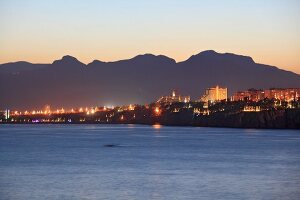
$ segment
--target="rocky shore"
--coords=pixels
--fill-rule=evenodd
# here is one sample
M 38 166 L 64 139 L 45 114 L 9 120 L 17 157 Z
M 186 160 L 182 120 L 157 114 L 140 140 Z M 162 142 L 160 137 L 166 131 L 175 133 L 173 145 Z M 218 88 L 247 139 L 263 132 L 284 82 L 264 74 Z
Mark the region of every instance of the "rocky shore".
M 246 128 L 258 128 L 281 129 L 300 129 L 300 109 L 288 109 L 286 110 L 276 110 L 256 112 L 242 112 L 233 114 L 221 113 L 216 113 L 212 115 L 206 116 L 200 116 L 193 120 L 193 125 L 198 126 L 222 127 Z

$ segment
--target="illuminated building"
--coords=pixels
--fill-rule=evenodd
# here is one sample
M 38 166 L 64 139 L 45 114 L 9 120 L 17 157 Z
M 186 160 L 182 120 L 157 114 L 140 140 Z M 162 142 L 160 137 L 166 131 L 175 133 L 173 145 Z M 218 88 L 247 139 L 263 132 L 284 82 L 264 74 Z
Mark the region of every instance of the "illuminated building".
M 260 112 L 261 110 L 260 106 L 245 106 L 243 110 L 245 112 Z
M 300 88 L 289 88 L 283 89 L 277 88 L 273 88 L 271 89 L 265 90 L 265 98 L 272 99 L 276 99 L 289 102 L 292 101 L 299 99 L 300 95 Z
M 8 120 L 10 117 L 10 110 L 6 109 L 8 110 L 5 110 L 5 114 L 3 115 L 5 115 L 5 119 Z
M 170 104 L 178 102 L 182 102 L 186 103 L 190 102 L 190 96 L 184 96 L 178 95 L 176 91 L 174 90 L 173 90 L 171 95 L 169 96 L 162 96 L 159 100 L 158 98 L 157 103 L 166 103 Z
M 136 108 L 130 104 L 128 107 L 128 110 L 132 111 Z
M 51 112 L 51 110 L 50 105 L 45 105 L 44 111 L 45 109 L 44 113 L 47 114 L 47 113 L 50 114 Z
M 91 114 L 95 114 L 95 109 L 91 109 L 90 112 Z
M 159 107 L 155 107 L 154 111 L 155 115 L 159 116 L 161 113 L 161 109 Z
M 234 94 L 231 99 L 234 101 L 245 100 L 254 101 L 256 102 L 265 99 L 265 98 L 270 99 L 276 99 L 278 100 L 290 102 L 291 101 L 298 100 L 300 96 L 300 88 L 287 88 L 283 89 L 277 88 L 271 88 L 273 89 L 259 90 L 255 89 L 251 89 L 244 91 L 240 91 Z
M 222 88 L 217 85 L 216 87 L 207 88 L 205 91 L 205 94 L 201 97 L 200 101 L 205 102 L 211 102 L 225 100 L 227 99 L 227 88 Z
M 265 92 L 262 90 L 253 89 L 249 89 L 245 91 L 239 91 L 234 94 L 231 99 L 233 100 L 231 101 L 239 101 L 243 100 L 256 101 L 256 102 L 265 98 Z

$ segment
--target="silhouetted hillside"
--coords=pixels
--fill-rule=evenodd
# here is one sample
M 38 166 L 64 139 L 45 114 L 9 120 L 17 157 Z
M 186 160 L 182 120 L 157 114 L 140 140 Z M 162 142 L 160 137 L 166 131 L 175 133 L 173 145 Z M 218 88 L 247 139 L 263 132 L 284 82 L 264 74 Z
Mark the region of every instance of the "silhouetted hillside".
M 204 89 L 217 84 L 228 87 L 230 93 L 243 89 L 254 88 L 285 87 L 300 87 L 300 75 L 271 66 L 255 63 L 251 57 L 232 54 L 229 53 L 221 54 L 211 50 L 199 53 L 182 62 L 176 63 L 175 60 L 162 55 L 156 56 L 151 54 L 139 55 L 131 59 L 112 62 L 104 62 L 95 60 L 87 65 L 83 64 L 75 58 L 70 56 L 65 56 L 61 59 L 55 61 L 51 64 L 33 64 L 25 62 L 8 63 L 0 65 L 0 108 L 11 108 L 28 109 L 42 107 L 46 104 L 50 104 L 54 108 L 63 106 L 68 108 L 81 106 L 110 105 L 137 103 L 147 103 L 156 100 L 159 96 L 168 94 L 172 88 L 176 88 L 181 93 L 185 95 L 190 95 L 195 99 L 202 95 Z

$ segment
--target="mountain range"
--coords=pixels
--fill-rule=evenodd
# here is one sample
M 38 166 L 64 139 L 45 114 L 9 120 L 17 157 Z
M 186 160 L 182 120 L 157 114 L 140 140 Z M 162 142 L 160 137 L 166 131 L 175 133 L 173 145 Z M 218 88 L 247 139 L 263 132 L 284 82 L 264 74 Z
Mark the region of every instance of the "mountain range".
M 83 63 L 71 56 L 64 56 L 50 64 L 34 64 L 22 61 L 3 64 L 0 65 L 0 109 L 25 109 L 42 108 L 47 104 L 53 108 L 110 105 L 141 104 L 153 102 L 159 97 L 163 95 L 168 95 L 172 89 L 176 89 L 181 95 L 191 95 L 191 99 L 198 99 L 203 93 L 205 88 L 217 85 L 228 87 L 229 94 L 233 94 L 236 91 L 250 88 L 293 87 L 300 87 L 300 75 L 289 71 L 283 70 L 273 66 L 255 63 L 251 57 L 227 53 L 221 54 L 212 50 L 208 50 L 192 56 L 183 62 L 177 62 L 173 59 L 162 55 L 155 55 L 149 54 L 139 55 L 130 59 L 111 62 L 104 62 L 96 60 L 88 64 Z

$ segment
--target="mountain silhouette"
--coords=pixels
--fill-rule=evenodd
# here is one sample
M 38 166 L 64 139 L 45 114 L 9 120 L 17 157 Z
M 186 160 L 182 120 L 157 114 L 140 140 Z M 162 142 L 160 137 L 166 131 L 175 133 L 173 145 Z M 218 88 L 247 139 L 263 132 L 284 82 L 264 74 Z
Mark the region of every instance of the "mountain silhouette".
M 111 62 L 106 62 L 95 60 L 87 65 L 70 56 L 65 56 L 51 64 L 34 64 L 26 62 L 20 62 L 8 63 L 0 65 L 0 109 L 10 108 L 17 109 L 25 109 L 42 108 L 47 104 L 54 108 L 66 107 L 66 108 L 86 106 L 109 105 L 118 105 L 138 103 L 142 104 L 153 102 L 160 96 L 169 94 L 172 89 L 176 89 L 183 95 L 191 95 L 192 99 L 198 99 L 203 93 L 205 88 L 217 85 L 228 87 L 229 93 L 250 88 L 291 87 L 300 87 L 300 75 L 292 72 L 283 70 L 273 66 L 255 63 L 251 57 L 227 53 L 221 54 L 212 50 L 208 50 L 192 56 L 185 61 L 176 63 L 174 59 L 161 55 L 156 56 L 151 54 L 138 55 L 130 59 Z
M 51 64 L 56 65 L 64 65 L 62 66 L 74 65 L 78 66 L 80 65 L 84 65 L 84 64 L 77 60 L 77 58 L 67 55 L 65 56 L 63 56 L 62 59 L 58 60 L 56 60 Z

